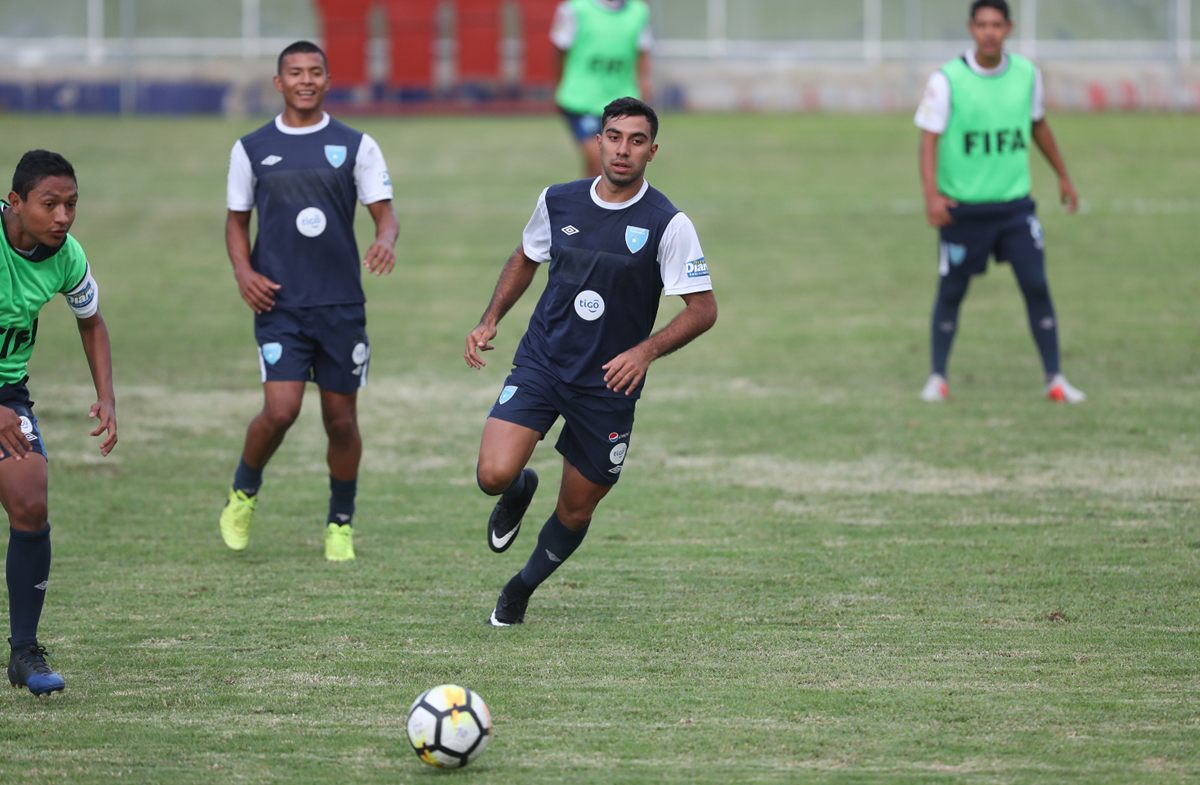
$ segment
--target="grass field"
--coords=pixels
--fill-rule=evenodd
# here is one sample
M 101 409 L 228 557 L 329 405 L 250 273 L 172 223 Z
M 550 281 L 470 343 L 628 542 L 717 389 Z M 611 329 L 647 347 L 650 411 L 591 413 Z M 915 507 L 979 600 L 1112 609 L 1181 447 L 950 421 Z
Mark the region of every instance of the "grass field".
M 10 690 L 0 701 L 0 781 L 194 783 L 547 783 L 767 782 L 1186 783 L 1200 778 L 1200 342 L 1197 328 L 1200 117 L 1109 115 L 1053 120 L 1087 208 L 1074 218 L 1057 209 L 1045 164 L 1035 170 L 1068 375 L 1090 398 L 1071 408 L 1043 401 L 1040 371 L 1012 274 L 1002 266 L 972 285 L 952 365 L 952 401 L 935 407 L 916 400 L 927 370 L 927 319 L 936 281 L 933 232 L 925 226 L 916 179 L 916 133 L 907 118 L 666 116 L 651 180 L 695 219 L 715 281 L 722 315 L 712 333 L 652 367 L 623 481 L 602 505 L 585 546 L 535 596 L 524 627 L 493 631 L 482 624 L 503 582 L 521 566 L 552 503 L 559 462 L 548 438 L 532 462 L 548 481 L 515 548 L 497 557 L 483 543 L 490 502 L 473 485 L 478 436 L 535 298 L 510 314 L 484 372 L 468 371 L 460 352 L 543 186 L 574 176 L 578 161 L 557 118 L 361 120 L 389 159 L 403 228 L 396 274 L 368 282 L 372 383 L 360 398 L 366 450 L 360 485 L 357 563 L 325 564 L 320 546 L 327 492 L 324 441 L 313 397 L 268 471 L 249 551 L 234 555 L 221 544 L 215 521 L 260 391 L 249 309 L 238 298 L 223 246 L 225 160 L 233 140 L 258 122 L 2 118 L 0 161 L 9 169 L 26 148 L 59 149 L 77 164 L 82 197 L 74 233 L 92 257 L 115 350 L 121 444 L 103 461 L 88 435 L 89 380 L 71 316 L 60 302 L 44 311 L 30 381 L 50 455 L 55 559 L 42 633 L 69 688 L 51 701 Z M 489 702 L 496 728 L 490 750 L 466 771 L 444 776 L 418 763 L 403 736 L 407 705 L 423 689 L 448 680 L 471 686 Z

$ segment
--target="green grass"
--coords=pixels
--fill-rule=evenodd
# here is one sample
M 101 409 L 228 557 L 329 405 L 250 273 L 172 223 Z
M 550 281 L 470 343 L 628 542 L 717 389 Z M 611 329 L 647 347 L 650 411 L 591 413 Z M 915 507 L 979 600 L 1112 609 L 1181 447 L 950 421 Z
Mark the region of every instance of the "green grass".
M 483 694 L 496 722 L 491 749 L 452 781 L 476 783 L 818 782 L 1185 783 L 1200 777 L 1200 474 L 1196 235 L 1199 117 L 1063 116 L 1053 121 L 1088 208 L 1073 218 L 1056 208 L 1046 166 L 1035 169 L 1068 376 L 1091 396 L 1085 406 L 1054 406 L 1042 400 L 1040 371 L 1011 272 L 1001 266 L 972 285 L 952 366 L 953 400 L 942 407 L 916 401 L 926 370 L 927 319 L 936 281 L 933 235 L 917 201 L 916 135 L 907 118 L 666 116 L 651 179 L 695 219 L 716 283 L 722 318 L 707 336 L 653 366 L 623 480 L 601 507 L 586 545 L 536 595 L 523 628 L 496 631 L 482 625 L 501 584 L 522 564 L 553 501 L 559 458 L 548 443 L 532 459 L 546 481 L 517 547 L 497 558 L 483 544 L 489 501 L 473 485 L 480 427 L 533 303 L 532 294 L 504 323 L 487 370 L 469 372 L 461 349 L 543 186 L 575 175 L 577 158 L 557 118 L 361 120 L 389 157 L 403 229 L 393 276 L 367 282 L 373 371 L 361 401 L 366 448 L 359 498 L 357 563 L 331 566 L 320 557 L 327 470 L 315 396 L 269 469 L 250 550 L 233 555 L 221 545 L 215 519 L 260 392 L 249 310 L 238 299 L 223 247 L 225 161 L 231 142 L 256 122 L 4 118 L 0 162 L 36 146 L 60 150 L 77 164 L 82 195 L 75 233 L 92 258 L 114 344 L 122 442 L 106 461 L 86 434 L 90 384 L 69 311 L 57 302 L 44 311 L 30 384 L 50 451 L 55 562 L 42 633 L 69 688 L 51 701 L 8 691 L 0 702 L 0 780 L 5 782 L 312 783 L 442 781 L 414 758 L 404 737 L 404 713 L 420 690 L 450 680 Z

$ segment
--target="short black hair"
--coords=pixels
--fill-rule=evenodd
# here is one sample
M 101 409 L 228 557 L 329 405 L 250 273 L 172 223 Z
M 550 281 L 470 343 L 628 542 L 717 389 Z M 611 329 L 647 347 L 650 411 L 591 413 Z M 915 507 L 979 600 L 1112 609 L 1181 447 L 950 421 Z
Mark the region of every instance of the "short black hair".
M 974 20 L 977 11 L 982 8 L 991 8 L 1000 11 L 1003 15 L 1006 21 L 1011 21 L 1010 10 L 1007 0 L 975 0 L 971 7 L 970 19 Z
M 306 40 L 302 40 L 294 43 L 285 48 L 279 56 L 277 64 L 277 73 L 282 74 L 283 61 L 288 56 L 293 54 L 308 53 L 312 53 L 320 55 L 325 65 L 326 72 L 328 72 L 328 61 L 326 56 L 322 49 L 312 42 Z
M 12 189 L 22 200 L 26 200 L 30 192 L 39 182 L 48 177 L 63 176 L 76 180 L 74 168 L 62 155 L 42 149 L 27 151 L 19 161 L 13 176 Z
M 601 128 L 602 132 L 610 119 L 621 117 L 632 117 L 641 116 L 647 118 L 651 127 L 651 142 L 656 138 L 659 125 L 657 116 L 652 107 L 640 100 L 630 97 L 622 97 L 611 102 L 604 108 L 601 120 Z

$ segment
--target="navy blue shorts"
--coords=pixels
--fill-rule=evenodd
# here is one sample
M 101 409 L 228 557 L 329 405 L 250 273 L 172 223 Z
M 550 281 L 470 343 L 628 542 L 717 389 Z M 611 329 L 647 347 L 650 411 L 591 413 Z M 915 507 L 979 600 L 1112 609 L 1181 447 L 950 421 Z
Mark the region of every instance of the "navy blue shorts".
M 567 121 L 569 127 L 579 143 L 594 141 L 600 130 L 602 117 L 598 115 L 573 113 L 559 107 L 559 110 Z
M 1036 204 L 1032 199 L 1027 198 L 1010 202 L 983 204 L 963 204 L 949 209 L 954 222 L 940 228 L 939 261 L 940 276 L 959 275 L 974 276 L 986 272 L 989 257 L 994 256 L 997 262 L 1010 262 L 1018 276 L 1023 279 L 1030 273 L 1044 275 L 1044 239 L 1041 225 L 1036 215 Z
M 588 480 L 599 485 L 616 485 L 624 465 L 633 426 L 636 400 L 592 395 L 571 390 L 550 375 L 531 368 L 516 367 L 510 374 L 500 395 L 488 416 L 527 427 L 545 435 L 561 415 L 566 420 L 555 449 Z
M 365 307 L 359 304 L 309 307 L 293 309 L 276 308 L 255 316 L 255 334 L 258 345 L 262 381 L 314 381 L 321 389 L 348 396 L 366 385 L 370 353 L 369 343 L 365 329 L 366 322 Z
M 46 457 L 46 450 L 32 410 L 33 402 L 29 397 L 28 390 L 24 381 L 14 384 L 6 383 L 0 386 L 0 404 L 16 413 L 20 419 L 22 433 L 29 442 L 32 451 Z M 0 460 L 10 457 L 10 453 L 0 445 Z

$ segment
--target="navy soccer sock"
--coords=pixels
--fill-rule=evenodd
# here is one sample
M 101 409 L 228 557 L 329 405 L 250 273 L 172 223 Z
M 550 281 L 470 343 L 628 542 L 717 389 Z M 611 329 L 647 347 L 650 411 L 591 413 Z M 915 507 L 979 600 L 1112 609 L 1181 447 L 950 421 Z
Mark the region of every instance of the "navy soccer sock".
M 255 468 L 248 465 L 244 459 L 240 459 L 233 481 L 233 488 L 249 496 L 255 496 L 261 487 L 263 468 Z
M 946 378 L 949 355 L 956 333 L 960 306 L 968 290 L 969 278 L 948 275 L 941 278 L 932 316 L 931 343 L 932 372 Z
M 328 522 L 343 525 L 352 524 L 352 520 L 355 509 L 355 503 L 357 480 L 345 481 L 338 480 L 331 475 L 330 480 L 331 497 L 330 498 Z
M 571 556 L 583 541 L 590 525 L 577 532 L 566 529 L 554 512 L 544 525 L 539 535 L 537 545 L 524 568 L 518 573 L 521 579 L 531 591 L 547 579 L 565 560 Z
M 20 531 L 10 527 L 10 538 L 6 562 L 6 572 L 10 611 L 11 644 L 14 649 L 27 648 L 37 642 L 37 631 L 46 592 L 51 560 L 50 526 L 47 522 L 45 527 L 36 532 Z
M 1047 380 L 1059 372 L 1060 368 L 1059 348 L 1057 330 L 1057 322 L 1053 305 L 1047 286 L 1044 284 L 1021 289 L 1026 301 L 1027 312 L 1031 331 L 1041 357 Z

